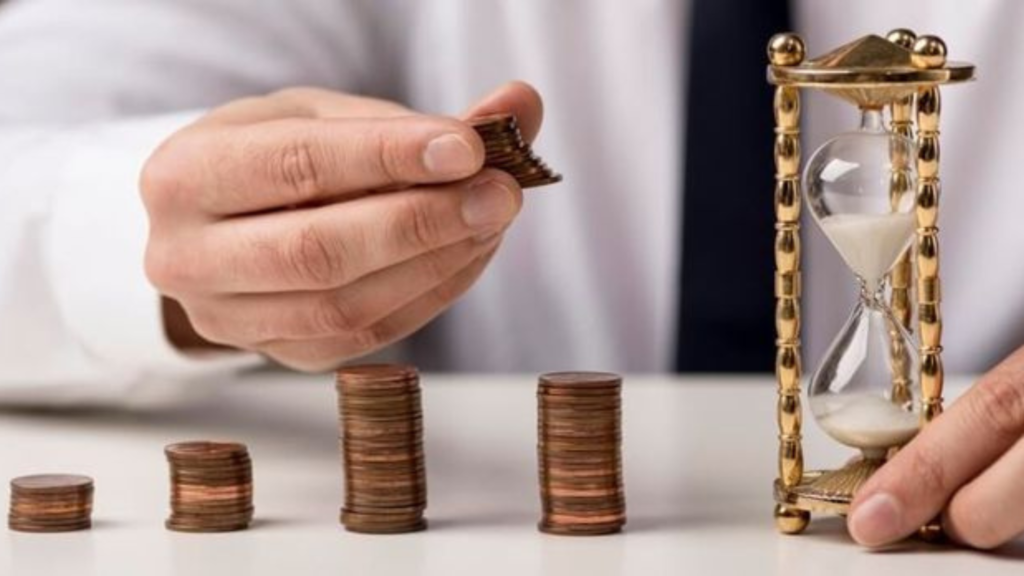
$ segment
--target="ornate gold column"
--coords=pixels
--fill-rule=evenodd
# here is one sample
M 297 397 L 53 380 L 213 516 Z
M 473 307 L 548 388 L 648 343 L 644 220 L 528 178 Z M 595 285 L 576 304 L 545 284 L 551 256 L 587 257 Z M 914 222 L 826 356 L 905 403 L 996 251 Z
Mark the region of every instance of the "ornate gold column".
M 907 250 L 896 263 L 890 275 L 890 307 L 897 321 L 908 331 L 912 331 L 912 312 L 910 294 L 910 287 L 912 276 L 911 250 Z M 896 328 L 892 327 L 892 340 L 893 377 L 891 397 L 893 403 L 901 405 L 912 399 L 909 356 L 903 345 L 903 339 L 896 337 Z M 898 212 L 900 203 L 912 190 L 909 151 L 898 145 L 892 147 L 891 156 L 893 165 L 890 184 L 891 211 Z M 913 114 L 915 95 L 911 94 L 893 102 L 890 107 L 891 115 L 891 132 L 913 141 L 914 137 Z M 895 29 L 887 34 L 886 39 L 903 48 L 911 51 L 916 40 L 915 32 L 905 29 Z
M 910 250 L 898 260 L 891 274 L 891 308 L 895 316 L 908 331 L 912 330 L 911 321 L 910 284 L 912 276 Z M 891 132 L 909 139 L 914 140 L 913 113 L 915 99 L 913 94 L 895 101 L 891 106 Z M 897 168 L 902 168 L 902 160 L 898 163 L 894 161 L 894 171 L 890 188 L 894 212 L 898 208 L 897 204 L 911 185 L 907 172 L 902 172 Z M 897 29 L 890 32 L 886 37 L 889 41 L 911 51 L 917 36 L 911 31 L 906 29 Z
M 918 149 L 917 154 L 918 185 L 916 199 L 917 239 L 915 258 L 918 278 L 917 283 L 918 320 L 920 344 L 921 366 L 922 423 L 928 423 L 942 412 L 944 372 L 941 356 L 942 349 L 941 288 L 939 273 L 938 211 L 940 195 L 939 163 L 940 159 L 939 128 L 941 101 L 938 85 L 932 84 L 921 89 L 917 96 Z M 921 36 L 913 45 L 913 65 L 924 69 L 941 68 L 946 64 L 946 47 L 942 40 L 933 36 Z
M 774 153 L 776 171 L 775 202 L 776 225 L 775 248 L 775 281 L 777 350 L 776 375 L 778 389 L 777 416 L 779 435 L 779 480 L 785 488 L 796 487 L 803 479 L 804 465 L 801 438 L 802 415 L 800 389 L 802 371 L 800 335 L 801 257 L 800 216 L 802 200 L 800 186 L 800 90 L 793 86 L 778 86 L 775 91 L 774 112 L 776 122 Z M 796 34 L 778 34 L 769 41 L 768 54 L 771 64 L 777 66 L 797 66 L 803 61 L 805 54 L 804 42 Z M 785 533 L 794 534 L 805 530 L 810 518 L 809 512 L 782 504 L 776 504 L 774 514 L 778 529 Z

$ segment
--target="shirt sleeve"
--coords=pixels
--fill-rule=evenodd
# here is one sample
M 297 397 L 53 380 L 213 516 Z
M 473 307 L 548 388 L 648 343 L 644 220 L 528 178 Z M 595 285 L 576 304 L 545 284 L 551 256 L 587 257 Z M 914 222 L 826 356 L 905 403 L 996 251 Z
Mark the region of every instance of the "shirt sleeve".
M 148 225 L 138 189 L 140 169 L 157 144 L 209 108 L 239 97 L 305 84 L 362 91 L 369 51 L 360 22 L 362 2 L 214 0 L 91 0 L 86 7 L 80 0 L 16 0 L 0 8 L 0 404 L 135 404 L 188 396 L 224 375 L 261 362 L 255 354 L 223 353 L 204 356 L 184 355 L 167 343 L 157 293 L 146 280 L 142 264 Z
M 142 266 L 148 227 L 137 184 L 141 165 L 159 142 L 197 115 L 187 112 L 154 117 L 56 129 L 19 129 L 0 134 L 0 155 L 7 163 L 0 173 L 3 213 L 0 229 L 0 273 L 5 287 L 0 294 L 0 403 L 131 403 L 152 401 L 155 389 L 164 397 L 170 382 L 183 382 L 260 363 L 257 355 L 230 352 L 206 356 L 185 355 L 171 346 L 165 337 L 157 292 L 147 283 Z

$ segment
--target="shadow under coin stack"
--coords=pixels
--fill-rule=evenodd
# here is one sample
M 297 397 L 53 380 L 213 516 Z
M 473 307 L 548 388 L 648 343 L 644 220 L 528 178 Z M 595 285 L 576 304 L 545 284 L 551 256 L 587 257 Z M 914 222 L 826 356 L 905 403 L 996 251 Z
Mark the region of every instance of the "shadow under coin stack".
M 475 118 L 470 120 L 471 125 L 483 139 L 485 146 L 485 166 L 507 172 L 515 178 L 522 188 L 532 188 L 556 183 L 562 181 L 562 176 L 554 172 L 537 156 L 533 152 L 529 143 L 524 140 L 519 129 L 515 116 L 508 114 L 500 114 Z
M 10 482 L 11 496 L 9 516 L 9 528 L 14 531 L 49 533 L 76 531 L 90 528 L 94 488 L 93 480 L 87 476 L 60 474 L 45 474 L 19 477 Z
M 238 443 L 198 441 L 173 444 L 166 447 L 165 452 L 170 468 L 171 496 L 171 514 L 165 524 L 168 529 L 183 532 L 225 532 L 247 529 L 253 519 L 254 509 L 252 501 L 253 489 L 251 460 L 246 446 Z
M 578 372 L 549 373 L 540 377 L 538 392 L 538 447 L 540 486 L 543 515 L 538 527 L 542 532 L 565 535 L 598 535 L 619 532 L 626 522 L 625 496 L 622 477 L 621 450 L 621 378 L 614 374 Z
M 339 518 L 347 530 L 360 533 L 389 534 L 419 531 L 428 527 L 424 514 L 426 506 L 426 477 L 422 436 L 423 432 L 421 399 L 418 372 L 414 367 L 395 365 L 366 365 L 340 369 L 337 373 L 337 388 L 339 400 L 341 449 L 345 476 L 345 503 Z

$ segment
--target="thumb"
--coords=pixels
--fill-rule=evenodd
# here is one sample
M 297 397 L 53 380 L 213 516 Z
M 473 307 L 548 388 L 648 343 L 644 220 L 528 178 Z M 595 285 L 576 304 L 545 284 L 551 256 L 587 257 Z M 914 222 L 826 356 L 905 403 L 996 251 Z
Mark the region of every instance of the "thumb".
M 543 118 L 543 102 L 538 92 L 530 85 L 521 81 L 513 81 L 503 85 L 483 98 L 463 115 L 465 119 L 493 114 L 510 113 L 516 116 L 523 137 L 527 142 L 532 142 L 539 132 Z
M 1024 348 L 1021 348 L 984 376 L 947 411 L 927 425 L 918 436 L 869 479 L 859 490 L 851 507 L 849 530 L 856 541 L 868 546 L 885 545 L 905 537 L 939 514 L 956 491 L 990 465 L 1024 435 Z

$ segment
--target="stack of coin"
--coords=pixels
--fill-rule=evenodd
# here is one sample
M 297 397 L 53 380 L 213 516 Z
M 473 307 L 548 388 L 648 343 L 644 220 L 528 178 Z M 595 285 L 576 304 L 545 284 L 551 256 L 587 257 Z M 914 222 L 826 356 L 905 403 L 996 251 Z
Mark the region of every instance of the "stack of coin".
M 619 532 L 626 521 L 625 498 L 622 476 L 621 453 L 621 378 L 613 373 L 564 372 L 541 375 L 538 390 L 538 440 L 539 470 L 543 516 L 538 527 L 542 532 L 567 535 L 595 535 Z
M 337 372 L 337 386 L 339 401 L 341 450 L 345 476 L 345 503 L 340 513 L 340 520 L 347 530 L 360 533 L 387 534 L 411 532 L 426 529 L 427 523 L 423 515 L 426 507 L 426 478 L 422 435 L 423 431 L 421 402 L 418 373 L 414 367 L 396 365 L 366 365 L 344 368 Z
M 252 501 L 253 489 L 251 460 L 246 446 L 240 443 L 196 441 L 173 444 L 166 447 L 165 452 L 170 468 L 171 496 L 171 514 L 164 525 L 170 530 L 186 532 L 222 532 L 246 529 L 253 519 L 254 509 Z
M 485 166 L 507 172 L 517 180 L 522 188 L 538 187 L 562 181 L 562 176 L 552 171 L 532 150 L 529 143 L 524 140 L 519 129 L 515 116 L 508 114 L 501 114 L 474 118 L 469 122 L 485 142 Z
M 9 528 L 17 531 L 54 533 L 81 530 L 90 528 L 94 487 L 92 479 L 86 476 L 62 474 L 44 474 L 15 478 L 10 482 L 11 494 L 9 517 Z

